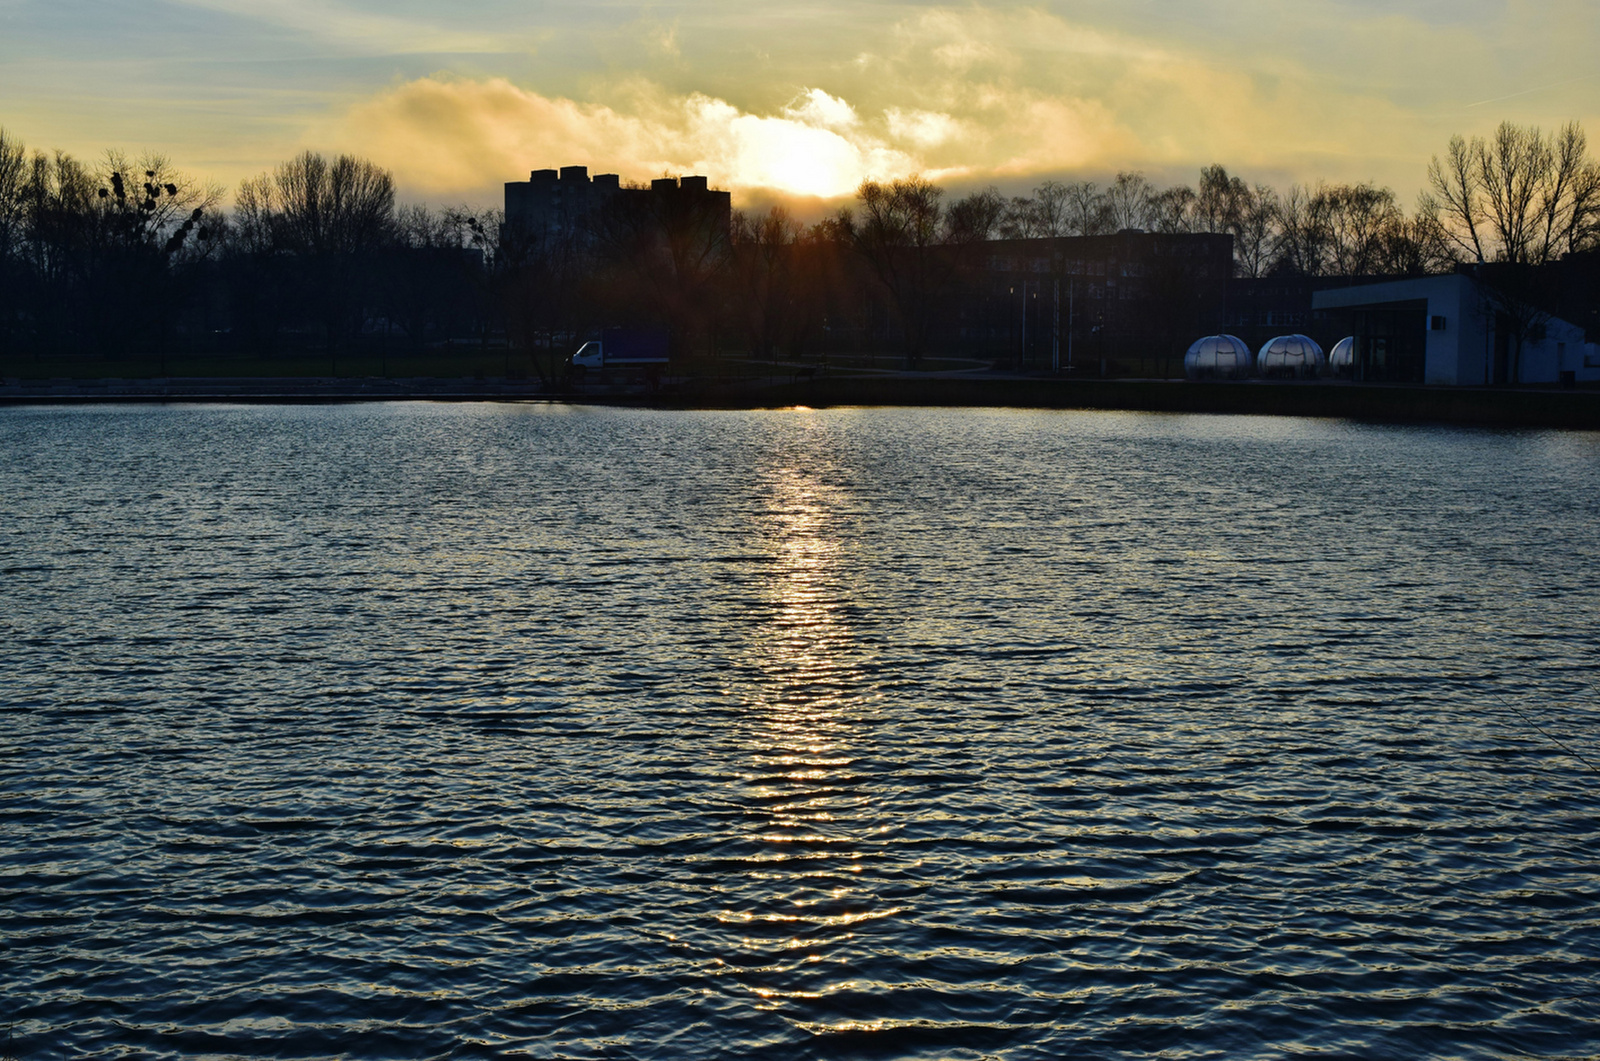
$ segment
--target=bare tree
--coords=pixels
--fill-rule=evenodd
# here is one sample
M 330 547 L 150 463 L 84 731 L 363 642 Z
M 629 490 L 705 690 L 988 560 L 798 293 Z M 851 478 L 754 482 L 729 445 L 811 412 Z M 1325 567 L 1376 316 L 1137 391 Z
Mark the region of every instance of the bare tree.
M 1583 247 L 1593 238 L 1594 227 L 1600 216 L 1600 167 L 1588 157 L 1586 135 L 1576 121 L 1549 135 L 1534 127 L 1503 121 L 1490 138 L 1453 136 L 1443 159 L 1435 155 L 1429 167 L 1429 192 L 1423 200 L 1424 212 L 1438 218 L 1448 239 L 1471 261 L 1539 265 Z
M 7 259 L 21 240 L 24 215 L 27 168 L 23 144 L 0 127 L 0 261 Z
M 1109 231 L 1119 231 L 1125 229 L 1140 229 L 1150 227 L 1151 206 L 1154 190 L 1142 174 L 1137 172 L 1119 172 L 1105 194 L 1106 224 Z
M 1482 145 L 1477 153 L 1479 184 L 1493 228 L 1500 244 L 1502 260 L 1516 263 L 1537 262 L 1543 257 L 1535 241 L 1541 185 L 1547 183 L 1553 175 L 1551 150 L 1536 127 L 1520 127 L 1506 121 L 1498 128 L 1494 137 Z
M 1334 275 L 1349 276 L 1370 275 L 1378 271 L 1383 255 L 1383 240 L 1386 233 L 1404 220 L 1391 190 L 1366 183 L 1357 185 L 1338 185 L 1319 187 L 1317 194 L 1321 201 L 1320 213 L 1326 220 L 1329 271 Z
M 1579 122 L 1571 122 L 1554 134 L 1550 142 L 1551 172 L 1541 191 L 1539 199 L 1540 226 L 1536 238 L 1540 258 L 1548 260 L 1600 243 L 1600 232 L 1595 231 L 1600 222 L 1600 164 L 1588 158 L 1586 136 Z
M 1024 239 L 1035 238 L 1040 235 L 1038 228 L 1038 205 L 1034 199 L 1018 196 L 1011 199 L 1007 203 L 998 228 L 998 236 L 1003 239 Z
M 1059 237 L 1071 234 L 1069 208 L 1070 188 L 1056 181 L 1046 181 L 1034 189 L 1035 225 L 1038 235 L 1045 237 Z
M 1053 181 L 1046 181 L 1034 189 L 1033 197 L 1014 197 L 1007 206 L 996 232 L 1003 238 L 1047 238 L 1078 234 L 1073 226 L 1072 201 L 1073 187 Z
M 946 210 L 944 243 L 965 243 L 988 240 L 1003 231 L 1010 205 L 993 186 L 969 195 L 951 204 Z M 1036 204 L 1032 212 L 1037 215 Z
M 1399 210 L 1383 225 L 1377 237 L 1378 274 L 1416 276 L 1449 270 L 1455 265 L 1455 259 L 1448 241 L 1436 217 L 1420 209 L 1416 216 L 1408 219 Z
M 64 152 L 56 151 L 52 156 L 37 151 L 29 161 L 23 194 L 27 228 L 27 254 L 34 269 L 46 281 L 60 279 L 73 267 L 77 248 L 82 246 L 91 227 L 95 186 L 93 176 L 85 166 Z
M 1431 160 L 1428 175 L 1431 193 L 1424 193 L 1421 202 L 1424 212 L 1438 219 L 1446 237 L 1472 260 L 1482 262 L 1487 260 L 1486 242 L 1489 238 L 1488 218 L 1483 207 L 1476 160 L 1477 146 L 1469 143 L 1458 134 L 1452 137 L 1443 160 L 1436 156 Z
M 776 359 L 783 339 L 794 294 L 795 264 L 793 249 L 802 237 L 802 229 L 782 206 L 775 206 L 761 214 L 752 216 L 737 210 L 733 216 L 731 252 L 740 311 L 753 355 Z
M 1327 215 L 1327 201 L 1320 193 L 1299 184 L 1292 185 L 1280 200 L 1278 215 L 1278 234 L 1275 250 L 1278 267 L 1293 274 L 1315 276 L 1324 275 L 1330 256 L 1331 231 Z
M 1108 194 L 1101 192 L 1095 182 L 1079 181 L 1065 186 L 1064 199 L 1065 226 L 1062 234 L 1088 236 L 1099 235 L 1113 230 L 1110 216 L 1111 212 Z
M 1146 226 L 1165 234 L 1192 233 L 1202 228 L 1197 211 L 1197 197 L 1194 190 L 1185 185 L 1176 185 L 1149 196 L 1149 212 Z
M 11 350 L 19 325 L 17 312 L 24 298 L 20 257 L 25 236 L 25 218 L 27 175 L 26 155 L 23 144 L 0 127 L 0 352 Z
M 1523 347 L 1548 321 L 1537 276 L 1538 267 L 1590 244 L 1600 215 L 1600 168 L 1588 157 L 1586 137 L 1576 121 L 1548 136 L 1535 126 L 1522 126 L 1506 121 L 1488 139 L 1452 137 L 1444 159 L 1434 156 L 1429 169 L 1430 190 L 1422 199 L 1422 211 L 1452 245 L 1479 268 L 1487 307 L 1511 344 L 1511 382 L 1519 382 Z
M 266 197 L 277 217 L 282 239 L 292 248 L 317 253 L 348 254 L 370 250 L 388 239 L 394 215 L 395 191 L 391 175 L 365 159 L 342 154 L 332 162 L 310 151 L 282 164 L 272 173 Z
M 199 183 L 178 171 L 165 156 L 149 152 L 134 160 L 115 150 L 107 152 L 97 172 L 96 212 L 101 243 L 106 254 L 136 254 L 155 251 L 169 261 L 191 260 L 208 256 L 214 245 L 213 237 L 221 220 L 215 212 L 224 195 L 220 185 Z
M 1234 228 L 1236 269 L 1240 275 L 1254 278 L 1264 276 L 1271 267 L 1273 253 L 1278 234 L 1278 221 L 1280 210 L 1278 195 L 1270 186 L 1258 184 L 1250 192 L 1242 207 Z
M 158 348 L 164 360 L 178 316 L 193 294 L 196 263 L 211 256 L 220 219 L 214 214 L 223 189 L 189 179 L 160 154 L 146 153 L 133 160 L 119 151 L 108 151 L 98 168 L 93 231 L 87 263 L 95 296 L 89 303 L 88 319 L 97 346 L 109 351 L 121 350 L 137 340 Z
M 936 318 L 961 261 L 961 251 L 978 237 L 983 212 L 975 206 L 947 211 L 941 204 L 943 190 L 917 175 L 884 184 L 866 180 L 856 192 L 861 213 L 842 211 L 834 228 L 847 237 L 883 288 L 901 322 L 907 368 L 916 368 L 926 352 Z
M 1230 176 L 1222 165 L 1214 164 L 1202 169 L 1193 207 L 1198 230 L 1215 233 L 1236 232 L 1253 195 L 1241 178 Z
M 371 271 L 361 266 L 393 237 L 395 190 L 391 174 L 367 160 L 344 154 L 331 161 L 309 150 L 278 166 L 273 172 L 244 181 L 236 198 L 238 235 L 245 245 L 267 255 L 288 253 L 298 259 L 294 277 L 302 287 L 297 301 L 310 308 L 325 328 L 329 350 L 334 350 L 359 322 L 364 285 Z

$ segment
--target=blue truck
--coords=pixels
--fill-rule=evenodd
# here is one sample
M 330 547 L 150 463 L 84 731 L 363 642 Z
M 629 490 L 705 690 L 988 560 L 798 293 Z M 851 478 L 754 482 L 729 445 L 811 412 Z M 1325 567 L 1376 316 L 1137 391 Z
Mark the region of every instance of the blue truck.
M 656 328 L 609 328 L 602 331 L 599 339 L 586 342 L 568 359 L 569 372 L 574 379 L 581 379 L 591 372 L 603 375 L 616 372 L 636 373 L 658 378 L 669 362 L 669 336 L 667 330 Z

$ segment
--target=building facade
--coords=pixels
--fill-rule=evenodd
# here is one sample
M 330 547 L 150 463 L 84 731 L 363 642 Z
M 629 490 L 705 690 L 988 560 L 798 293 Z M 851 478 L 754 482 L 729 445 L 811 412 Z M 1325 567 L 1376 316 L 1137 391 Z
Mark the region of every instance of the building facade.
M 1485 282 L 1464 273 L 1396 280 L 1323 290 L 1313 294 L 1313 309 L 1329 314 L 1355 341 L 1353 373 L 1356 381 L 1466 385 L 1600 381 L 1600 359 L 1580 326 L 1541 310 L 1520 311 Z
M 963 346 L 1011 361 L 1024 371 L 1050 368 L 1095 370 L 1103 360 L 1180 358 L 1196 333 L 1220 331 L 1234 257 L 1230 234 L 1165 234 L 1128 230 L 1110 235 L 983 241 L 970 251 L 973 264 L 960 308 L 959 335 Z

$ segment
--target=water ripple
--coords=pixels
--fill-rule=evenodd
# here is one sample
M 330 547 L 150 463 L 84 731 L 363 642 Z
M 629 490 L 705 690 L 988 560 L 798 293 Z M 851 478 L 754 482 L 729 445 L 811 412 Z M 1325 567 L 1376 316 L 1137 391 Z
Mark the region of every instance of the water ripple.
M 0 410 L 0 637 L 0 967 L 16 1056 L 835 1058 L 1592 1057 L 1600 1053 L 1600 803 L 1594 773 L 1600 554 L 1584 547 L 1600 524 L 1600 437 L 1223 417 L 917 410 L 667 413 L 532 406 L 348 406 Z

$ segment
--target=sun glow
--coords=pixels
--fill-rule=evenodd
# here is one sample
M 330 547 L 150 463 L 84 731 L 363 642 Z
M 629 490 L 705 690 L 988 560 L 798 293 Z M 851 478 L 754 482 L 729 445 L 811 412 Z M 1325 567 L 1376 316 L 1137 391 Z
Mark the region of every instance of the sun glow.
M 775 114 L 757 114 L 705 94 L 651 100 L 621 108 L 542 96 L 500 79 L 481 82 L 449 78 L 425 78 L 407 83 L 361 105 L 327 131 L 327 139 L 353 145 L 394 170 L 404 183 L 426 191 L 467 186 L 489 173 L 499 180 L 540 165 L 581 164 L 636 180 L 668 173 L 705 174 L 714 184 L 740 193 L 767 191 L 786 196 L 834 199 L 851 195 L 864 179 L 891 179 L 924 169 L 909 139 L 901 146 L 884 117 L 864 121 L 849 102 L 818 89 L 807 89 Z
M 717 161 L 708 160 L 708 169 L 724 169 L 723 179 L 734 188 L 770 190 L 790 195 L 832 198 L 848 195 L 866 179 L 901 175 L 916 169 L 917 161 L 867 131 L 850 103 L 818 89 L 809 89 L 774 117 L 746 113 L 725 102 L 702 97 L 691 103 L 691 125 L 697 141 L 710 146 Z
M 790 194 L 828 198 L 847 194 L 860 184 L 865 172 L 859 150 L 829 130 L 810 128 L 788 120 L 745 117 L 736 122 L 742 141 L 729 182 L 741 187 L 767 188 Z

